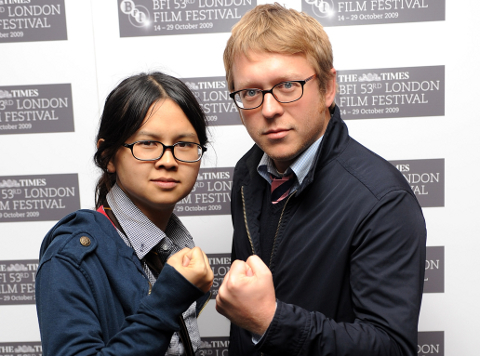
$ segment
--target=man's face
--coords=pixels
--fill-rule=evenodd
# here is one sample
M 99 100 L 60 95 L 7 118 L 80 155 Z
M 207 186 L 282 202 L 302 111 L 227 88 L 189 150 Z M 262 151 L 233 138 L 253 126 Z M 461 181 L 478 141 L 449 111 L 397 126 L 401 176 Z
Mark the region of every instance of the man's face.
M 323 102 L 318 86 L 318 82 L 316 78 L 305 83 L 303 96 L 300 100 L 289 103 L 280 103 L 270 94 L 265 94 L 263 104 L 259 108 L 251 110 L 239 110 L 244 124 L 249 134 L 256 143 L 268 156 L 272 158 L 278 171 L 283 172 L 290 166 L 298 155 L 324 134 L 330 116 L 328 110 L 335 96 L 335 79 L 332 79 L 325 96 L 325 102 Z M 268 90 L 278 83 L 286 81 L 303 80 L 316 73 L 304 55 L 295 55 L 260 52 L 250 52 L 249 56 L 241 55 L 236 58 L 232 68 L 235 90 L 254 88 Z

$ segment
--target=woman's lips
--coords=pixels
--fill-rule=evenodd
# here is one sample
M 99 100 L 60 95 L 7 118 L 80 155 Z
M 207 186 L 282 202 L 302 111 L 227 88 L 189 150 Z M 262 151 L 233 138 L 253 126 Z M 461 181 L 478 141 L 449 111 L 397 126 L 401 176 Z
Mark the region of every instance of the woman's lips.
M 152 181 L 159 187 L 165 189 L 171 189 L 175 187 L 178 183 L 178 181 L 173 179 L 167 178 L 159 178 L 161 179 L 156 179 Z

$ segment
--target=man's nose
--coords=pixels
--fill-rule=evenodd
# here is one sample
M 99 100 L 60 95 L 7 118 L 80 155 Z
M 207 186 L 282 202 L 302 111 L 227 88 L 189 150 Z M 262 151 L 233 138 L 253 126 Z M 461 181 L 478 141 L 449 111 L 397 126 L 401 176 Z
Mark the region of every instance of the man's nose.
M 265 118 L 273 118 L 277 116 L 282 114 L 284 109 L 281 103 L 277 101 L 273 95 L 273 94 L 269 93 L 265 93 L 264 97 L 264 101 L 262 107 L 262 114 L 263 114 Z

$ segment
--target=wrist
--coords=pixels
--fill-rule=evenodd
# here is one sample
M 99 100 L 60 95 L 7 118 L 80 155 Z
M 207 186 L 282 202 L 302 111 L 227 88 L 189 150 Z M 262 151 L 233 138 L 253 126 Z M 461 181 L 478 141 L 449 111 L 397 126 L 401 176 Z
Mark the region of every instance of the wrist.
M 259 341 L 267 331 L 275 315 L 277 307 L 277 303 L 276 300 L 272 307 L 268 309 L 270 310 L 266 312 L 258 323 L 257 327 L 254 328 L 254 330 L 250 330 L 253 334 L 259 336 L 258 339 Z

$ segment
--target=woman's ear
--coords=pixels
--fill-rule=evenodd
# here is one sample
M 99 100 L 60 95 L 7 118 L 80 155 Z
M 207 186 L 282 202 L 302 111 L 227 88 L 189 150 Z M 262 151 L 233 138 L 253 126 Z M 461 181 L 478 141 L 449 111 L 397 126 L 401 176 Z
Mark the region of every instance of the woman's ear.
M 113 160 L 113 157 L 112 160 L 109 161 L 107 165 L 107 173 L 114 173 L 116 170 Z M 105 142 L 106 141 L 102 138 L 100 138 L 97 143 L 97 150 L 103 142 Z
M 113 160 L 114 159 L 110 160 L 107 166 L 107 173 L 115 173 L 116 171 L 115 164 L 114 166 Z

